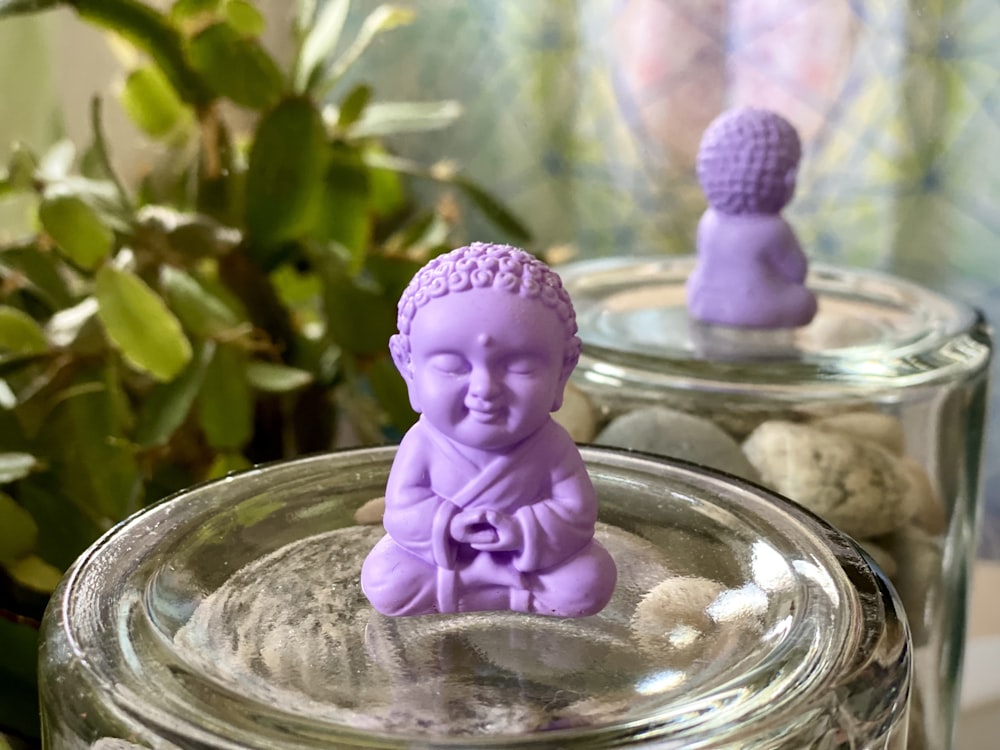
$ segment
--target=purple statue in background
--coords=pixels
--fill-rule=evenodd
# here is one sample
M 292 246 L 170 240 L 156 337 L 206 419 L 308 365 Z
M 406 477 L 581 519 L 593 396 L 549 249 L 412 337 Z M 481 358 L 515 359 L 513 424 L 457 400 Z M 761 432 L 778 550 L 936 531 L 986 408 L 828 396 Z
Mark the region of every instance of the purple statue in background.
M 764 109 L 744 108 L 726 112 L 714 120 L 703 135 L 697 159 L 697 174 L 709 206 L 699 222 L 697 241 L 697 264 L 687 283 L 687 304 L 690 316 L 708 324 L 756 328 L 790 328 L 809 324 L 817 310 L 816 298 L 804 285 L 808 263 L 791 227 L 779 214 L 793 196 L 802 147 L 794 127 L 782 117 Z
M 362 590 L 376 609 L 388 616 L 486 610 L 510 610 L 571 617 L 595 614 L 610 600 L 616 580 L 616 567 L 608 552 L 593 539 L 598 500 L 579 453 L 568 433 L 549 416 L 561 405 L 564 386 L 581 353 L 573 306 L 557 275 L 532 256 L 513 247 L 476 243 L 433 259 L 417 273 L 399 301 L 398 332 L 390 341 L 391 354 L 408 387 L 411 405 L 422 416 L 403 438 L 388 479 L 384 523 L 387 533 L 366 558 L 361 575 Z

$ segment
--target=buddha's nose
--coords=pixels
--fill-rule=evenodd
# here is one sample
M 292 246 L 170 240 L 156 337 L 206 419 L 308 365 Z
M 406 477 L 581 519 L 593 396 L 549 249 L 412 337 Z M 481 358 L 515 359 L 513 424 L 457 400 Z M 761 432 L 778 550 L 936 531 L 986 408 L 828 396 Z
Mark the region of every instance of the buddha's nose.
M 499 392 L 499 377 L 490 367 L 474 367 L 470 375 L 469 394 L 474 397 L 479 399 L 488 400 L 496 396 Z

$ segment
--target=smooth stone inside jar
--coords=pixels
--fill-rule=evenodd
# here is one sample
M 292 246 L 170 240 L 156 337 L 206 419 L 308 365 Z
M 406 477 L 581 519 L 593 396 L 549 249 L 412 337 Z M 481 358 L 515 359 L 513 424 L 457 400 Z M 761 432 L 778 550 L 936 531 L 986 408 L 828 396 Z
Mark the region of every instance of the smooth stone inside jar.
M 710 326 L 691 320 L 686 309 L 686 282 L 696 262 L 693 257 L 615 258 L 571 263 L 558 269 L 576 306 L 583 352 L 570 384 L 577 391 L 573 419 L 576 440 L 683 458 L 756 481 L 806 507 L 858 541 L 886 573 L 901 596 L 911 629 L 916 663 L 908 748 L 953 748 L 965 630 L 964 614 L 969 571 L 975 552 L 977 506 L 992 335 L 984 319 L 968 305 L 897 277 L 868 270 L 813 264 L 806 282 L 818 299 L 818 314 L 807 327 L 781 330 L 758 330 Z

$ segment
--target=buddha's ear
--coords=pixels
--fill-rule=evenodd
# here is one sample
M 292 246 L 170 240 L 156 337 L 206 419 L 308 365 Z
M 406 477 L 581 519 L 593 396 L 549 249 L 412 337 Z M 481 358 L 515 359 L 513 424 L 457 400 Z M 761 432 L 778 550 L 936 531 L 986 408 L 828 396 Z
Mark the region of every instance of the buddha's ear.
M 566 382 L 560 382 L 559 386 L 556 393 L 550 412 L 557 412 L 562 406 Z
M 558 411 L 562 406 L 564 398 L 564 394 L 568 381 L 570 375 L 575 366 L 575 362 L 568 366 L 564 364 L 562 372 L 559 379 L 554 399 L 550 412 Z
M 785 188 L 786 190 L 785 205 L 791 202 L 796 190 L 798 167 L 796 166 L 788 170 L 785 176 Z
M 582 346 L 578 337 L 573 336 L 568 345 L 564 358 L 553 405 L 550 411 L 554 412 L 561 408 L 564 396 L 564 392 L 571 374 L 575 368 L 579 360 Z
M 394 364 L 406 383 L 411 406 L 417 413 L 421 412 L 415 386 L 414 371 L 408 338 L 402 334 L 395 334 L 390 338 L 389 347 Z

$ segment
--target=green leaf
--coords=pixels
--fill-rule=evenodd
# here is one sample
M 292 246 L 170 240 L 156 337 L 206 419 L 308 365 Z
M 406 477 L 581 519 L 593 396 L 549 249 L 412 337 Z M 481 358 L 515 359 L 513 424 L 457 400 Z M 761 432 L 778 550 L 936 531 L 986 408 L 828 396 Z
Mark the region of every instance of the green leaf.
M 179 377 L 167 383 L 161 383 L 154 387 L 144 401 L 139 416 L 135 436 L 136 442 L 145 447 L 157 446 L 166 444 L 175 431 L 183 424 L 188 415 L 202 385 L 206 369 L 215 352 L 214 342 L 207 342 L 200 347 L 192 360 Z
M 350 128 L 351 135 L 357 138 L 378 137 L 403 133 L 425 132 L 445 128 L 454 123 L 462 114 L 462 105 L 456 101 L 447 100 L 436 102 L 390 102 L 374 103 L 368 106 L 357 120 Z
M 372 167 L 366 163 L 369 169 L 368 173 L 370 189 L 370 208 L 377 217 L 382 218 L 390 216 L 401 209 L 406 203 L 406 197 L 402 181 L 398 173 L 390 170 Z
M 307 92 L 318 77 L 327 58 L 331 55 L 339 40 L 348 14 L 349 0 L 329 0 L 324 4 L 321 14 L 310 24 L 299 54 L 295 71 L 294 84 L 296 92 Z
M 263 110 L 273 106 L 281 97 L 284 91 L 284 77 L 279 67 L 256 40 L 243 36 L 227 23 L 219 22 L 204 29 L 191 40 L 189 49 L 192 67 L 201 74 L 213 90 L 238 104 L 252 109 Z
M 275 393 L 281 393 L 293 391 L 310 384 L 314 379 L 311 372 L 281 364 L 259 361 L 255 361 L 248 364 L 246 372 L 248 382 L 254 388 L 261 391 Z
M 417 416 L 410 404 L 408 392 L 405 382 L 388 357 L 383 357 L 374 362 L 368 373 L 369 380 L 373 393 L 394 426 L 400 430 L 405 430 L 414 424 Z
M 441 245 L 445 242 L 451 231 L 451 227 L 445 219 L 436 211 L 430 211 L 417 217 L 402 229 L 398 235 L 399 248 L 419 252 L 421 255 L 431 248 Z
M 131 272 L 104 265 L 96 275 L 95 292 L 99 306 L 98 314 L 111 341 L 131 365 L 164 382 L 176 376 L 190 360 L 192 355 L 191 345 L 182 330 L 179 322 L 160 298 L 140 279 Z
M 264 32 L 266 23 L 264 17 L 253 4 L 244 0 L 227 0 L 224 9 L 225 17 L 228 24 L 241 34 L 248 36 L 258 36 Z
M 207 290 L 196 278 L 181 270 L 172 266 L 163 266 L 160 271 L 160 283 L 170 306 L 185 328 L 197 337 L 204 338 L 214 338 L 231 331 L 240 323 L 235 313 L 220 299 Z
M 60 4 L 62 0 L 0 0 L 0 18 L 21 14 L 33 13 L 52 8 Z
M 284 100 L 261 120 L 250 154 L 246 185 L 246 205 L 245 222 L 252 241 L 267 246 L 294 239 L 306 234 L 313 228 L 320 212 L 326 161 L 325 133 L 320 113 L 308 99 L 291 98 Z
M 35 320 L 19 309 L 8 306 L 0 306 L 0 355 L 5 351 L 18 355 L 31 355 L 45 353 L 48 349 L 48 343 L 42 328 Z
M 141 479 L 131 444 L 126 438 L 114 382 L 108 379 L 108 371 L 93 369 L 80 372 L 70 388 L 64 390 L 44 425 L 37 444 L 47 446 L 49 471 L 58 488 L 58 493 L 72 502 L 87 516 L 96 522 L 104 520 L 118 521 L 136 508 L 136 501 L 141 489 Z M 44 522 L 44 518 L 32 512 L 38 521 Z
M 375 290 L 361 285 L 342 270 L 328 264 L 323 273 L 326 282 L 324 290 L 324 305 L 327 315 L 328 329 L 334 341 L 344 349 L 357 354 L 368 355 L 384 352 L 388 345 L 388 339 L 395 332 L 396 318 L 394 304 Z
M 30 448 L 27 439 L 24 435 L 23 427 L 17 416 L 9 411 L 0 410 L 0 450 L 6 451 L 25 452 Z
M 532 236 L 529 229 L 515 217 L 512 212 L 499 201 L 485 190 L 466 178 L 456 178 L 452 183 L 458 188 L 469 198 L 484 215 L 488 219 L 497 227 L 508 234 L 515 241 L 521 243 L 529 242 Z
M 31 454 L 20 452 L 0 452 L 0 484 L 9 483 L 28 476 L 38 465 L 37 459 Z
M 238 450 L 251 438 L 253 425 L 253 399 L 247 380 L 245 354 L 233 346 L 222 345 L 218 347 L 206 371 L 198 401 L 199 419 L 209 445 L 214 448 Z
M 194 19 L 204 14 L 215 14 L 221 6 L 222 0 L 176 0 L 171 7 L 170 12 L 170 18 L 175 21 L 181 22 Z
M 84 168 L 88 166 L 85 162 L 90 161 L 89 168 L 93 174 L 113 187 L 113 198 L 117 203 L 108 211 L 114 219 L 128 226 L 134 209 L 128 192 L 112 164 L 103 123 L 103 101 L 98 95 L 91 98 L 90 117 L 92 141 L 81 165 L 81 173 L 86 175 Z M 100 204 L 96 204 L 99 211 L 101 210 Z M 110 226 L 116 226 L 111 221 Z
M 165 140 L 176 134 L 185 126 L 190 125 L 193 119 L 190 110 L 182 101 L 160 68 L 151 65 L 133 70 L 127 77 L 120 98 L 124 110 L 136 126 L 151 137 Z
M 0 198 L 12 193 L 22 193 L 35 189 L 35 173 L 37 166 L 37 161 L 33 154 L 22 144 L 14 142 L 10 156 L 4 170 L 0 171 Z
M 300 38 L 305 36 L 308 32 L 315 24 L 317 0 L 300 0 L 297 4 L 297 11 L 295 15 L 294 30 Z
M 323 80 L 321 91 L 328 91 L 365 51 L 379 34 L 410 23 L 417 16 L 414 10 L 404 7 L 385 4 L 379 6 L 367 16 L 351 44 L 337 60 Z
M 0 725 L 28 738 L 33 738 L 34 744 L 27 747 L 39 746 L 40 728 L 38 694 L 37 686 L 33 683 L 29 684 L 6 678 L 0 668 Z M 12 750 L 23 750 L 23 746 L 19 745 Z
M 74 175 L 70 175 L 46 186 L 44 197 L 47 201 L 70 197 L 81 200 L 93 211 L 108 229 L 121 232 L 129 232 L 132 228 L 132 215 L 127 198 L 113 180 L 91 179 Z
M 300 313 L 304 310 L 312 307 L 319 300 L 322 289 L 322 281 L 317 274 L 310 272 L 303 272 L 297 269 L 291 264 L 283 264 L 270 274 L 270 279 L 283 305 Z
M 25 190 L 33 187 L 35 171 L 38 167 L 37 159 L 28 147 L 21 143 L 15 143 L 7 165 L 7 178 L 13 190 Z
M 73 142 L 66 138 L 57 142 L 48 149 L 42 157 L 37 168 L 36 177 L 46 181 L 58 180 L 67 176 L 72 168 L 76 155 L 76 148 Z
M 241 453 L 230 451 L 225 451 L 218 454 L 210 466 L 204 478 L 206 480 L 221 478 L 231 473 L 241 471 L 252 468 L 252 464 Z
M 97 319 L 98 304 L 96 298 L 88 297 L 76 305 L 62 310 L 51 317 L 46 326 L 47 335 L 53 346 L 63 348 L 72 348 L 75 354 L 90 355 L 101 355 L 106 347 L 106 341 L 100 323 Z
M 71 195 L 56 195 L 43 199 L 39 211 L 39 218 L 45 230 L 67 257 L 82 268 L 92 270 L 111 253 L 114 243 L 114 234 L 111 228 L 104 223 L 96 211 L 82 198 Z
M 426 168 L 408 159 L 389 154 L 373 149 L 363 151 L 363 159 L 369 167 L 383 169 L 454 185 L 466 195 L 486 217 L 499 228 L 509 234 L 512 239 L 524 243 L 531 239 L 530 231 L 499 200 L 492 196 L 484 189 L 466 178 Z
M 324 180 L 323 210 L 318 223 L 317 234 L 324 239 L 334 241 L 349 251 L 352 271 L 360 270 L 371 237 L 372 225 L 368 211 L 370 191 L 367 170 L 356 151 L 338 147 L 335 158 L 331 161 Z
M 326 336 L 319 336 L 312 338 L 300 335 L 296 340 L 294 366 L 312 372 L 316 381 L 324 386 L 330 386 L 338 380 L 341 374 L 341 349 Z
M 238 230 L 225 226 L 208 215 L 180 211 L 161 205 L 145 205 L 137 214 L 138 228 L 136 244 L 161 247 L 166 243 L 164 250 L 190 260 L 220 256 L 232 251 L 240 242 L 241 236 Z
M 4 566 L 8 573 L 19 586 L 43 593 L 52 593 L 62 578 L 62 572 L 36 555 L 29 555 Z
M 38 696 L 36 673 L 39 644 L 37 625 L 32 626 L 26 621 L 16 621 L 0 618 L 0 666 L 0 726 L 11 729 L 26 737 L 38 738 L 40 734 Z
M 364 112 L 372 96 L 372 88 L 365 84 L 359 84 L 346 95 L 342 101 L 339 108 L 337 124 L 340 128 L 346 128 L 356 122 Z
M 413 277 L 423 264 L 404 257 L 375 255 L 368 258 L 366 266 L 369 272 L 382 288 L 384 297 L 390 300 L 398 300 Z
M 34 550 L 37 538 L 38 530 L 37 524 L 31 515 L 8 495 L 0 492 L 0 563 L 8 564 L 26 555 Z
M 8 412 L 17 405 L 17 397 L 6 380 L 0 378 L 0 412 L 6 411 Z
M 0 276 L 4 276 L 11 272 L 15 272 L 22 276 L 30 285 L 31 292 L 39 298 L 49 307 L 54 310 L 70 306 L 74 300 L 64 277 L 66 266 L 56 253 L 47 251 L 35 246 L 8 248 L 0 251 Z
M 103 530 L 95 521 L 93 513 L 85 514 L 74 503 L 79 500 L 71 479 L 65 483 L 67 491 L 73 493 L 70 497 L 64 496 L 59 489 L 60 479 L 66 479 L 50 471 L 42 475 L 36 474 L 20 483 L 18 487 L 19 502 L 38 523 L 38 536 L 35 552 L 46 560 L 64 569 L 68 568 L 76 558 L 99 537 Z

